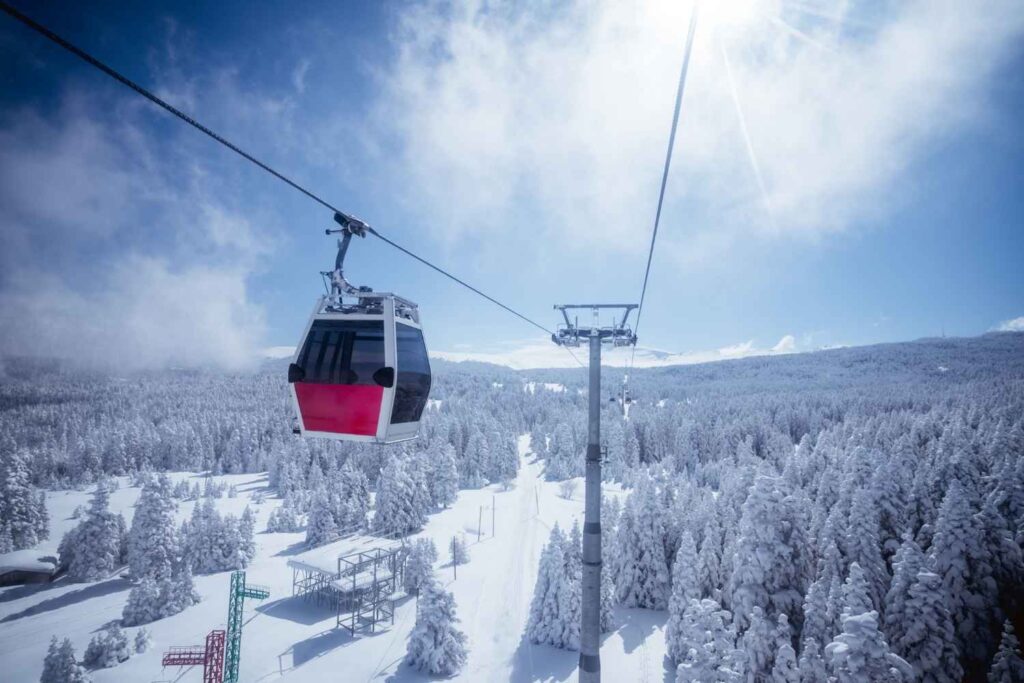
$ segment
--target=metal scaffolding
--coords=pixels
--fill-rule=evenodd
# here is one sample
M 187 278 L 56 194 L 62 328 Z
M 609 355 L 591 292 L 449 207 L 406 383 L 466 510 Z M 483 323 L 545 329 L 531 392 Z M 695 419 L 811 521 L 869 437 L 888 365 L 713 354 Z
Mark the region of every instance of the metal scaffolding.
M 293 570 L 293 595 L 317 605 L 334 610 L 336 615 L 336 626 L 346 628 L 353 635 L 358 631 L 366 630 L 373 632 L 384 623 L 394 623 L 395 597 L 399 590 L 408 551 L 404 545 L 371 547 L 339 555 L 329 568 L 322 563 L 306 562 L 298 559 L 288 562 Z
M 246 584 L 244 571 L 234 571 L 231 576 L 231 580 L 227 626 L 226 647 L 224 658 L 224 666 L 223 683 L 237 683 L 239 674 L 241 641 L 243 621 L 244 598 L 263 599 L 269 598 L 270 592 L 266 587 Z
M 203 665 L 203 683 L 222 683 L 225 645 L 225 630 L 214 630 L 207 635 L 205 646 L 173 646 L 162 656 L 162 666 L 190 667 Z

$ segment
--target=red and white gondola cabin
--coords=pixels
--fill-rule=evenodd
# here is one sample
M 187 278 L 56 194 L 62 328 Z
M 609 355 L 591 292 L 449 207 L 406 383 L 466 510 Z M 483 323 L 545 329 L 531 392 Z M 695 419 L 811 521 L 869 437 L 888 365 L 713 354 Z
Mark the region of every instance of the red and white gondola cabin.
M 360 293 L 358 306 L 340 306 L 330 297 L 321 297 L 299 344 L 288 374 L 300 432 L 305 436 L 379 443 L 393 443 L 416 438 L 431 385 L 431 371 L 416 304 L 391 294 Z

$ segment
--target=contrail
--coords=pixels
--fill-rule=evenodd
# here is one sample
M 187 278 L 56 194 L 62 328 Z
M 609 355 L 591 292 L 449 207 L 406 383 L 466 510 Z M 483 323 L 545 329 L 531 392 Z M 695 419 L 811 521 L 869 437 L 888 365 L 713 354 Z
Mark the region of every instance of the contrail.
M 731 94 L 736 111 L 742 136 L 744 141 L 748 156 L 762 199 L 771 228 L 775 231 L 776 227 L 771 205 L 762 174 L 752 143 L 747 126 L 746 119 L 740 101 L 728 54 L 723 43 L 718 41 L 723 58 Z
M 763 16 L 779 28 L 795 37 L 800 39 L 817 48 L 832 53 L 837 52 L 834 48 L 821 42 L 807 34 L 807 33 L 796 28 L 779 17 L 767 14 Z

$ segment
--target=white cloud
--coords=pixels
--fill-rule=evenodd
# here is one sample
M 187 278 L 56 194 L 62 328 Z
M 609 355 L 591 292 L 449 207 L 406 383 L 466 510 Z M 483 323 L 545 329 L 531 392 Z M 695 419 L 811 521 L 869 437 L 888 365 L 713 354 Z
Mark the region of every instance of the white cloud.
M 690 258 L 724 250 L 742 234 L 819 235 L 877 215 L 901 199 L 889 192 L 892 181 L 942 139 L 983 110 L 987 78 L 1021 34 L 1024 17 L 1016 0 L 914 0 L 903 3 L 872 3 L 858 13 L 847 0 L 826 1 L 811 15 L 782 0 L 749 0 L 753 22 L 700 23 L 681 118 L 663 240 Z M 402 14 L 397 34 L 399 57 L 382 78 L 382 103 L 373 113 L 381 140 L 400 140 L 401 153 L 394 160 L 414 197 L 456 235 L 507 229 L 499 215 L 522 217 L 522 207 L 531 207 L 530 229 L 582 248 L 643 248 L 634 231 L 652 219 L 690 3 L 580 2 L 564 4 L 429 3 Z M 750 138 L 747 146 L 732 95 L 730 70 Z M 751 169 L 749 153 L 756 155 L 766 196 L 762 195 Z M 671 205 L 685 198 L 689 202 L 686 220 Z
M 27 110 L 0 122 L 0 199 L 5 207 L 0 216 L 0 330 L 0 354 L 55 356 L 86 364 L 128 370 L 172 366 L 212 366 L 238 370 L 257 361 L 264 334 L 263 309 L 250 299 L 248 281 L 271 246 L 265 231 L 257 229 L 247 217 L 212 198 L 219 184 L 194 164 L 177 176 L 167 175 L 176 163 L 152 164 L 153 159 L 173 153 L 175 140 L 148 140 L 132 122 L 131 115 L 100 117 L 71 93 L 56 114 L 46 118 Z
M 1024 332 L 1024 316 L 1001 322 L 995 329 L 995 331 L 1010 332 Z
M 796 341 L 794 335 L 784 335 L 779 341 L 771 350 L 774 353 L 791 353 L 796 351 Z
M 571 368 L 580 366 L 566 350 L 545 339 L 537 339 L 485 351 L 473 352 L 432 350 L 430 356 L 455 362 L 464 361 L 476 361 L 508 366 L 514 369 L 527 369 L 564 367 Z M 792 335 L 787 335 L 771 349 L 759 348 L 751 340 L 712 350 L 677 352 L 638 347 L 633 366 L 641 368 L 696 364 L 749 357 L 792 353 L 796 351 L 796 343 Z M 605 347 L 602 352 L 602 365 L 614 367 L 625 367 L 629 365 L 632 353 L 630 348 L 614 348 Z M 587 363 L 587 347 L 571 350 L 583 364 Z

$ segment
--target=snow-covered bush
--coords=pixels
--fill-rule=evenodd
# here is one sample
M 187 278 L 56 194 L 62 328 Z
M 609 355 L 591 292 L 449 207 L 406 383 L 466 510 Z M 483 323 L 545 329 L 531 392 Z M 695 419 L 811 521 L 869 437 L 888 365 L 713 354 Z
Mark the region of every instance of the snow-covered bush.
M 455 602 L 451 593 L 443 589 L 435 579 L 431 578 L 422 585 L 418 602 L 416 622 L 408 638 L 406 659 L 409 665 L 433 675 L 449 676 L 458 673 L 465 664 L 467 656 L 467 637 L 455 627 L 458 622 L 455 611 Z
M 560 497 L 566 500 L 571 500 L 575 494 L 578 487 L 578 479 L 573 478 L 571 479 L 567 479 L 559 483 L 559 493 Z

